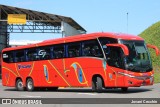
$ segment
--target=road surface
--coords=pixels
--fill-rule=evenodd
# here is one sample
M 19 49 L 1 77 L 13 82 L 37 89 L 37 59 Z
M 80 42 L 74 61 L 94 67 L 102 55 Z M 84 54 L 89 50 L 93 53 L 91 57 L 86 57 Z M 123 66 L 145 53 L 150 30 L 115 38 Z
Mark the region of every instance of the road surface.
M 38 99 L 45 98 L 97 98 L 97 100 L 100 98 L 119 98 L 120 101 L 123 98 L 132 98 L 130 99 L 139 98 L 160 98 L 160 83 L 156 84 L 155 84 L 152 86 L 145 86 L 133 88 L 129 88 L 128 92 L 126 93 L 121 92 L 121 90 L 119 89 L 112 89 L 104 90 L 104 92 L 102 93 L 96 93 L 91 91 L 91 88 L 61 88 L 57 91 L 37 90 L 33 92 L 23 91 L 20 92 L 15 89 L 16 88 L 6 87 L 2 86 L 1 82 L 3 82 L 0 79 L 0 98 L 32 98 Z M 41 107 L 45 107 L 43 106 L 52 107 L 74 107 L 79 107 L 83 105 L 83 107 L 104 107 L 104 106 L 106 107 L 106 104 L 54 104 L 50 105 L 48 104 L 46 105 L 32 105 L 30 106 Z M 107 104 L 107 106 L 117 107 L 117 105 L 123 107 L 127 106 L 132 107 L 136 107 L 134 106 L 140 107 L 144 107 L 142 106 L 149 107 L 159 107 L 160 105 L 160 104 L 137 104 L 139 105 L 131 104 Z M 7 107 L 11 107 L 11 105 L 2 105 L 2 106 Z M 21 105 L 12 105 L 12 107 L 14 107 L 21 106 Z M 62 102 L 66 100 L 67 99 L 62 99 Z M 27 107 L 27 105 L 23 105 L 25 107 L 25 106 Z M 1 107 L 1 105 L 0 106 Z

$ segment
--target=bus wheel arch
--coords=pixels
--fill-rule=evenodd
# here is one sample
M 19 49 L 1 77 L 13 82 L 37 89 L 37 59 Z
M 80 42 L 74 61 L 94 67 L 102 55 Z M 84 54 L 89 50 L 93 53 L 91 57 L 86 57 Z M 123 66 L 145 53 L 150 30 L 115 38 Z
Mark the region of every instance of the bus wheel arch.
M 23 78 L 17 77 L 15 83 L 16 89 L 19 91 L 24 91 L 24 85 L 22 79 Z
M 35 87 L 34 86 L 34 82 L 32 78 L 31 77 L 27 77 L 26 80 L 26 87 L 27 91 L 33 91 Z
M 101 93 L 102 92 L 105 85 L 104 86 L 104 81 L 103 77 L 99 74 L 96 74 L 92 76 L 92 91 L 97 91 L 95 92 Z

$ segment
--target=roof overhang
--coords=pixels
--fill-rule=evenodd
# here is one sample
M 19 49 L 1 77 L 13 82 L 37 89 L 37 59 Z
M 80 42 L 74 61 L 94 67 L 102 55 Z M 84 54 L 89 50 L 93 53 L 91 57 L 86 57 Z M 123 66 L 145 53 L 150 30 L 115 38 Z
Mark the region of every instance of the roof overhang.
M 42 12 L 26 9 L 15 7 L 3 5 L 0 5 L 0 19 L 1 21 L 6 20 L 7 20 L 8 14 L 26 14 L 26 20 L 29 21 L 39 24 L 40 23 L 56 27 L 59 26 L 61 26 L 62 22 L 64 22 L 68 24 L 74 28 L 79 31 L 86 32 L 86 30 L 82 27 L 75 21 L 70 17 L 67 17 L 59 15 L 53 14 Z

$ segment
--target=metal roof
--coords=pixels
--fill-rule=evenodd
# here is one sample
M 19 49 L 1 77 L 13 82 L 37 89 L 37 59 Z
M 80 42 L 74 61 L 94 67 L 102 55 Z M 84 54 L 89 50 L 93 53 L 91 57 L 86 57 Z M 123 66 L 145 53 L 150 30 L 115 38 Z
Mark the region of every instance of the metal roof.
M 61 26 L 61 22 L 63 21 L 67 23 L 77 30 L 83 31 L 86 32 L 86 30 L 82 27 L 75 21 L 70 17 L 67 17 L 54 14 L 47 13 L 43 12 L 35 11 L 27 9 L 20 8 L 3 5 L 0 5 L 0 20 L 7 20 L 8 14 L 26 14 L 27 17 L 27 21 L 31 21 L 36 23 L 40 23 L 49 25 L 57 27 L 55 26 Z

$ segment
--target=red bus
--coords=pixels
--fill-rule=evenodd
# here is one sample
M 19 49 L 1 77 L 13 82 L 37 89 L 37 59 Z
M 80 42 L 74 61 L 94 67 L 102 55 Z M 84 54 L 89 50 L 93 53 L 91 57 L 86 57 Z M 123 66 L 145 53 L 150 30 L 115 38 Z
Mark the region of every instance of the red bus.
M 36 88 L 41 87 L 45 87 L 49 89 L 56 90 L 60 87 L 92 87 L 92 91 L 102 92 L 106 88 L 120 88 L 124 91 L 128 91 L 128 87 L 138 87 L 142 86 L 153 85 L 154 79 L 153 75 L 154 75 L 150 56 L 146 45 L 144 41 L 141 37 L 126 34 L 106 33 L 94 33 L 90 34 L 86 34 L 74 36 L 51 40 L 47 40 L 40 43 L 24 46 L 3 49 L 2 54 L 2 82 L 3 86 L 15 87 L 20 91 L 27 89 L 28 91 L 32 91 Z M 158 49 L 152 45 L 148 45 L 148 47 L 154 48 L 159 55 Z

